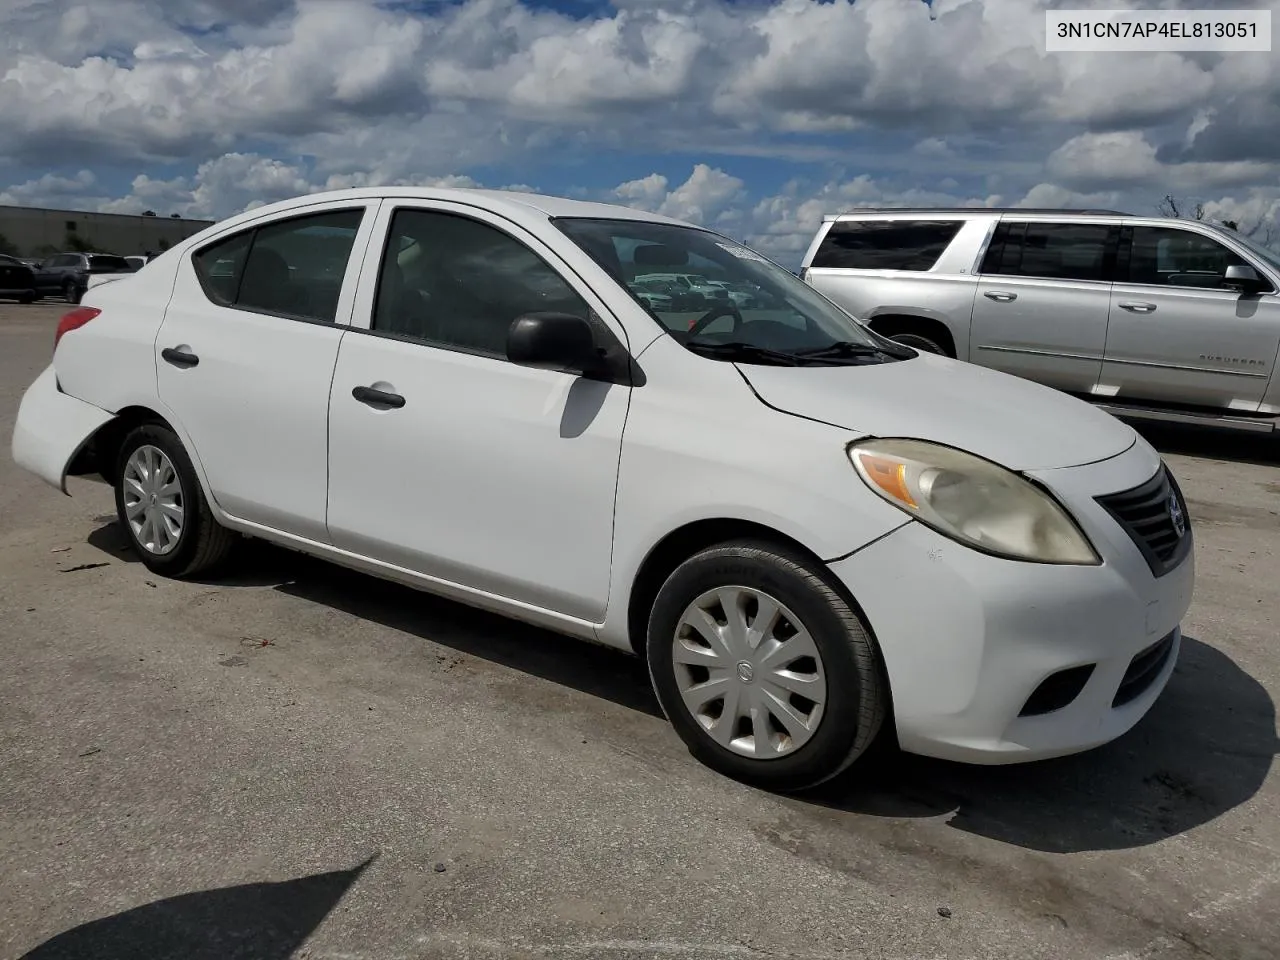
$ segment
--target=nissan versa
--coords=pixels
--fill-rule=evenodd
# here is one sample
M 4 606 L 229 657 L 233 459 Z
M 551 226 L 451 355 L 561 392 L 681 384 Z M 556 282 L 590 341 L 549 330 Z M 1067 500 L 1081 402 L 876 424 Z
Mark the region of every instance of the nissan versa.
M 870 332 L 790 272 L 718 233 L 628 208 L 507 192 L 388 188 L 319 194 L 259 208 L 212 226 L 119 281 L 97 287 L 57 325 L 52 362 L 24 394 L 12 443 L 15 461 L 65 492 L 67 475 L 100 476 L 114 487 L 120 524 L 151 571 L 180 578 L 215 567 L 241 535 L 265 539 L 382 577 L 645 656 L 660 705 L 693 754 L 717 771 L 776 790 L 805 789 L 839 773 L 884 735 L 911 752 L 984 764 L 1031 760 L 1080 751 L 1120 736 L 1149 710 L 1173 672 L 1195 576 L 1191 534 L 1179 488 L 1156 452 L 1128 426 L 1081 401 L 1025 380 L 915 350 Z M 697 299 L 646 296 L 647 276 L 700 276 Z

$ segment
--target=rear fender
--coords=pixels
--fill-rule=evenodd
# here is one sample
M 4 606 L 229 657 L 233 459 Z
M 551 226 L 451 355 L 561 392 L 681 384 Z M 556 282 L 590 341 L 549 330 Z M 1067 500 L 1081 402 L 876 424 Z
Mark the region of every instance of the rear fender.
M 64 393 L 59 390 L 54 369 L 51 363 L 25 392 L 19 407 L 12 440 L 12 455 L 17 464 L 66 494 L 66 475 L 71 462 L 98 430 L 114 418 L 114 414 Z

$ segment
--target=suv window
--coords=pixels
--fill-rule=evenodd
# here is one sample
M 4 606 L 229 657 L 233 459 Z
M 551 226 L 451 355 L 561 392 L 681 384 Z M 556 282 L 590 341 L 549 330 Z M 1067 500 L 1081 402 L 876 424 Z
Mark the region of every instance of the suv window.
M 111 255 L 91 255 L 88 257 L 90 269 L 97 270 L 110 270 L 125 271 L 131 269 L 129 263 L 122 257 Z
M 192 260 L 204 293 L 218 305 L 332 324 L 354 241 L 365 211 L 357 209 L 314 214 L 277 221 L 239 233 L 197 251 Z
M 1107 280 L 1119 233 L 1118 229 L 1104 224 L 1070 223 L 1000 223 L 983 260 L 981 273 L 1036 278 L 1074 280 Z
M 1200 288 L 1220 288 L 1228 265 L 1246 265 L 1245 260 L 1215 240 L 1191 231 L 1174 228 L 1137 226 L 1133 229 L 1128 278 L 1133 283 Z
M 962 221 L 893 220 L 889 221 L 836 221 L 832 223 L 814 256 L 812 267 L 857 269 L 926 271 L 931 269 L 962 227 Z
M 416 339 L 437 345 L 505 358 L 508 331 L 516 318 L 529 312 L 560 312 L 592 320 L 589 306 L 551 266 L 519 240 L 492 226 L 455 214 L 404 208 L 394 214 L 381 270 L 371 329 Z

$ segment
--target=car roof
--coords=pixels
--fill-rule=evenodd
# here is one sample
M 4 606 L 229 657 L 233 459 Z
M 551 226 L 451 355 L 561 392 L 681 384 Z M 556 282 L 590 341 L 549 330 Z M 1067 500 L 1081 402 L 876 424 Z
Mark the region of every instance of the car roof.
M 574 199 L 528 192 L 471 188 L 437 188 L 401 186 L 353 188 L 308 194 L 258 207 L 222 221 L 217 225 L 219 229 L 233 222 L 254 219 L 312 205 L 346 200 L 415 199 L 451 201 L 475 206 L 519 220 L 534 216 L 540 219 L 566 217 L 638 220 L 689 226 L 693 225 L 663 215 L 621 205 Z
M 1026 215 L 1045 216 L 1130 217 L 1130 214 L 1120 211 L 1101 209 L 1036 208 L 1020 207 L 953 207 L 917 208 L 895 207 L 867 207 L 850 209 L 841 213 L 824 215 L 824 221 L 855 219 L 862 216 L 941 216 L 951 218 L 964 218 L 1007 215 L 1022 216 Z

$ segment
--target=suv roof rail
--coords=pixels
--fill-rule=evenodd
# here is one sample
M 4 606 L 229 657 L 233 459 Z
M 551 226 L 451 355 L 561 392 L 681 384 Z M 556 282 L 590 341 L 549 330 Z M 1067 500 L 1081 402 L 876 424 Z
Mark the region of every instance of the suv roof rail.
M 856 207 L 837 214 L 824 215 L 824 221 L 833 221 L 844 217 L 862 214 L 880 214 L 929 215 L 962 213 L 971 214 L 1006 214 L 1057 215 L 1063 214 L 1097 216 L 1132 216 L 1126 212 L 1102 209 L 1058 208 L 990 207 L 938 207 L 932 208 L 900 207 Z

